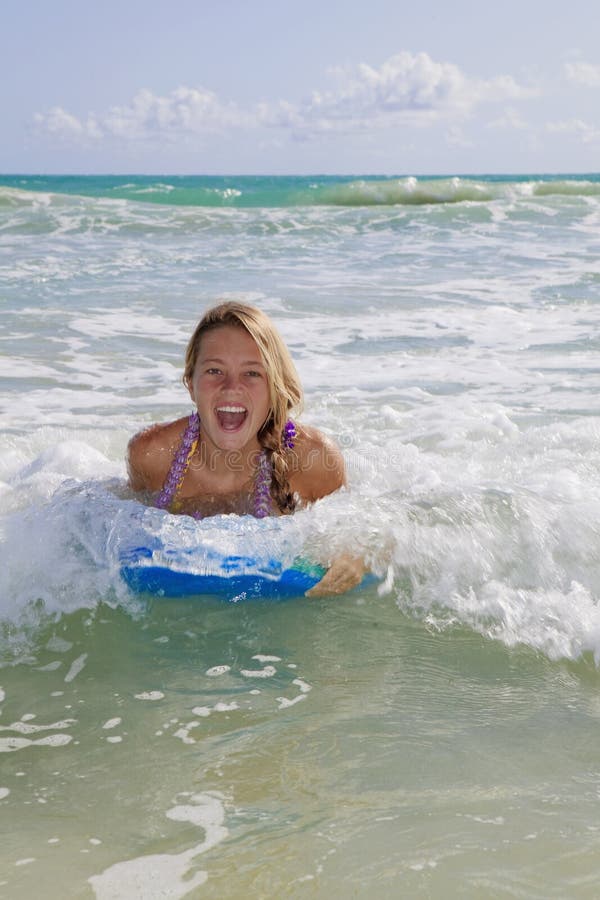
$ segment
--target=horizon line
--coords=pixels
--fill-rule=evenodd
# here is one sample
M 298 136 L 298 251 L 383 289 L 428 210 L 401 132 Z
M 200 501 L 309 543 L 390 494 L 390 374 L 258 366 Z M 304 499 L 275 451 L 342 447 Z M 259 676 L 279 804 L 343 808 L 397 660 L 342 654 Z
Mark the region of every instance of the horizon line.
M 432 172 L 411 173 L 359 172 L 290 172 L 280 173 L 258 172 L 170 172 L 162 171 L 150 172 L 116 171 L 104 172 L 34 171 L 30 172 L 18 171 L 0 171 L 0 178 L 5 177 L 138 177 L 199 178 L 325 178 L 333 177 L 348 178 L 458 178 L 491 177 L 507 178 L 512 177 L 554 177 L 567 176 L 600 175 L 600 171 L 584 170 L 512 171 Z

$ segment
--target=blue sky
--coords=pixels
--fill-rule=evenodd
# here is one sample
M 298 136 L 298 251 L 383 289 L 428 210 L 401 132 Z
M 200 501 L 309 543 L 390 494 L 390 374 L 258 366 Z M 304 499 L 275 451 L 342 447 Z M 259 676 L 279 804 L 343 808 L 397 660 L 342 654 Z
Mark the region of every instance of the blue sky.
M 596 0 L 519 0 L 492 4 L 467 0 L 406 3 L 394 0 L 164 0 L 51 0 L 4 0 L 2 14 L 4 40 L 0 62 L 0 173 L 355 173 L 406 174 L 600 172 L 600 12 Z

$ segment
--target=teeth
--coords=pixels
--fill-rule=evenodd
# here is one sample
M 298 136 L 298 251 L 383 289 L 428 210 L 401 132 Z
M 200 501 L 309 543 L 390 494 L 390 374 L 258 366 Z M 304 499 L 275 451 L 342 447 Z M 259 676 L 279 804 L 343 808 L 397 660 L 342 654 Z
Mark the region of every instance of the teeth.
M 217 412 L 240 413 L 245 413 L 246 411 L 245 407 L 235 406 L 221 406 L 217 408 Z

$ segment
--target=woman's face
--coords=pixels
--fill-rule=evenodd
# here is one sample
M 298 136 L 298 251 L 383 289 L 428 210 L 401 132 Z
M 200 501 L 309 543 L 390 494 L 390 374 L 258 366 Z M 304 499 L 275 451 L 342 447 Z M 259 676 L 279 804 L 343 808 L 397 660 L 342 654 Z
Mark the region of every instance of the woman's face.
M 231 325 L 223 325 L 209 331 L 202 336 L 194 373 L 188 387 L 190 394 L 199 412 L 202 437 L 219 450 L 258 449 L 257 434 L 267 418 L 270 410 L 270 397 L 268 379 L 256 342 L 244 328 Z

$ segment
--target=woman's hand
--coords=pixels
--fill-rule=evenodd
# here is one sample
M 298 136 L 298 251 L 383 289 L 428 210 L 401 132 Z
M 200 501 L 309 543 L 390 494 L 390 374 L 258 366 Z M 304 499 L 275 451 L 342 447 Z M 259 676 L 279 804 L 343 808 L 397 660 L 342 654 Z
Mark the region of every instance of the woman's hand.
M 361 581 L 367 570 L 366 566 L 362 558 L 353 557 L 349 554 L 343 554 L 335 559 L 323 578 L 312 588 L 306 592 L 305 597 L 320 597 L 342 594 L 357 586 Z

